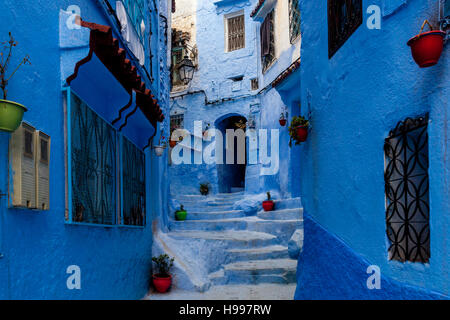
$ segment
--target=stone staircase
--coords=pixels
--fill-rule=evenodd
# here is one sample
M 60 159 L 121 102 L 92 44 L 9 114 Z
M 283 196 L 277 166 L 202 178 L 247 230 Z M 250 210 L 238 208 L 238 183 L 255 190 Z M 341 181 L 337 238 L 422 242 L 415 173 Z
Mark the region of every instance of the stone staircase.
M 302 208 L 300 198 L 281 200 L 275 201 L 275 211 L 268 212 L 260 211 L 248 217 L 243 210 L 233 210 L 235 202 L 243 198 L 244 192 L 237 192 L 228 194 L 218 194 L 213 196 L 185 195 L 179 196 L 177 200 L 184 206 L 188 213 L 186 221 L 176 221 L 171 219 L 169 223 L 169 236 L 174 239 L 183 240 L 187 243 L 194 241 L 200 241 L 204 248 L 212 248 L 207 268 L 209 281 L 213 285 L 273 283 L 280 284 L 295 283 L 297 260 L 289 258 L 288 242 L 294 232 L 299 229 L 303 229 Z

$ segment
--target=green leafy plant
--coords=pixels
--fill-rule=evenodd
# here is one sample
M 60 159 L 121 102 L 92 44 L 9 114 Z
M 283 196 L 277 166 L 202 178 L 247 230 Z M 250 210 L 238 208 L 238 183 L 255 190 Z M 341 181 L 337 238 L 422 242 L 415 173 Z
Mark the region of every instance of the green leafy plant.
M 200 192 L 201 194 L 207 196 L 205 195 L 209 194 L 209 191 L 210 187 L 209 183 L 201 183 L 200 186 Z
M 271 199 L 271 193 L 269 192 L 267 192 L 267 201 L 270 201 Z
M 170 270 L 173 266 L 174 258 L 170 258 L 167 254 L 161 254 L 161 255 L 157 257 L 153 257 L 152 260 L 155 264 L 158 271 L 157 275 L 160 277 L 169 277 L 170 275 Z
M 291 121 L 291 122 L 289 126 L 289 131 L 290 139 L 289 144 L 290 148 L 292 145 L 292 141 L 295 141 L 296 146 L 302 142 L 298 140 L 297 132 L 297 128 L 300 127 L 304 127 L 308 128 L 310 124 L 309 120 L 306 119 L 302 116 L 294 116 Z
M 27 55 L 23 58 L 19 64 L 11 74 L 7 77 L 7 71 L 10 64 L 13 51 L 13 48 L 17 46 L 18 43 L 15 41 L 10 31 L 9 34 L 10 40 L 1 43 L 2 47 L 2 51 L 0 53 L 0 87 L 3 92 L 3 99 L 6 100 L 7 98 L 7 87 L 9 82 L 22 65 L 31 64 L 29 56 Z

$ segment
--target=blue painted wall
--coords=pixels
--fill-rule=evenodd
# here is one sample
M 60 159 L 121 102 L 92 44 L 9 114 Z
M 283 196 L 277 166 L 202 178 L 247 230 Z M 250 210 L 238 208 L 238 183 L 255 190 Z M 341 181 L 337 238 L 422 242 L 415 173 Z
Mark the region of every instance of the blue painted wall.
M 414 62 L 406 42 L 418 32 L 425 18 L 436 24 L 438 17 L 437 1 L 405 0 L 390 1 L 386 0 L 363 1 L 364 12 L 370 4 L 378 4 L 382 9 L 382 30 L 369 30 L 366 26 L 366 15 L 363 23 L 332 58 L 328 60 L 327 2 L 302 0 L 300 4 L 302 16 L 302 57 L 301 76 L 302 114 L 311 116 L 312 131 L 309 140 L 300 149 L 302 201 L 311 218 L 323 227 L 324 237 L 336 236 L 358 258 L 380 267 L 382 275 L 406 285 L 411 285 L 449 295 L 449 275 L 450 259 L 448 241 L 450 220 L 449 189 L 449 128 L 448 113 L 450 105 L 450 53 L 448 43 L 437 66 L 421 70 Z M 429 151 L 431 258 L 429 264 L 401 263 L 388 260 L 385 215 L 384 172 L 384 140 L 397 123 L 405 118 L 422 115 L 430 112 L 429 135 Z M 331 290 L 325 290 L 327 278 L 322 278 L 309 267 L 321 265 L 321 254 L 326 254 L 330 259 L 328 271 L 332 271 L 332 264 L 338 260 L 344 249 L 338 247 L 335 253 L 329 251 L 328 243 L 314 242 L 314 238 L 308 238 L 308 225 L 305 225 L 305 261 L 299 264 L 299 290 L 296 297 L 309 298 L 337 297 Z M 339 298 L 367 297 L 361 291 L 359 296 L 342 291 Z M 344 264 L 340 263 L 338 272 L 351 267 L 351 260 Z M 361 279 L 361 270 L 355 271 L 353 280 Z M 411 297 L 406 293 L 395 298 Z M 305 262 L 310 266 L 303 268 Z
M 25 105 L 29 110 L 23 119 L 52 137 L 50 168 L 50 211 L 38 211 L 8 209 L 5 197 L 0 199 L 0 292 L 0 299 L 138 299 L 143 297 L 148 289 L 151 260 L 152 230 L 152 218 L 160 216 L 167 199 L 167 184 L 162 184 L 168 156 L 156 158 L 151 150 L 146 149 L 147 181 L 147 226 L 143 228 L 83 226 L 65 224 L 65 204 L 64 125 L 62 83 L 66 71 L 77 61 L 76 52 L 85 52 L 83 45 L 76 48 L 72 62 L 67 57 L 67 50 L 60 48 L 59 29 L 60 10 L 64 10 L 70 5 L 80 6 L 82 18 L 86 21 L 109 25 L 110 19 L 97 1 L 80 0 L 70 1 L 42 1 L 30 3 L 3 0 L 0 15 L 1 39 L 5 40 L 10 29 L 19 44 L 13 58 L 18 59 L 28 53 L 33 64 L 21 69 L 9 84 L 9 98 Z M 108 84 L 115 88 L 114 79 L 105 75 L 102 79 L 104 83 L 93 83 L 87 91 L 80 93 L 84 99 L 91 101 L 91 106 L 99 111 L 113 100 L 99 99 L 99 93 L 108 95 Z M 0 132 L 0 189 L 4 192 L 8 190 L 8 152 L 9 134 Z M 161 72 L 161 81 L 167 81 L 165 51 L 158 40 L 153 50 L 155 79 Z M 78 265 L 81 269 L 81 290 L 68 290 L 66 286 L 66 268 L 70 265 Z M 167 89 L 156 80 L 152 85 L 155 96 L 159 97 L 161 106 L 166 115 Z M 137 140 L 135 128 L 131 128 L 126 134 L 130 139 Z M 164 0 L 159 12 L 166 15 L 168 11 Z M 159 37 L 158 21 L 153 28 L 154 37 Z M 151 131 L 145 131 L 147 138 Z M 80 90 L 84 87 L 78 84 Z

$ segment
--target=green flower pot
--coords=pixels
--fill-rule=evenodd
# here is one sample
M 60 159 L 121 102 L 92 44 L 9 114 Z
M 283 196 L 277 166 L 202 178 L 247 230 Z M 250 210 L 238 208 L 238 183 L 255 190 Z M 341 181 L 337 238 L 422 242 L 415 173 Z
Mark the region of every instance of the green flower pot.
M 182 221 L 186 220 L 187 214 L 187 212 L 183 210 L 184 211 L 178 210 L 175 215 L 177 221 Z
M 16 130 L 20 125 L 22 121 L 24 113 L 28 110 L 22 105 L 15 102 L 0 99 L 0 131 L 12 132 Z

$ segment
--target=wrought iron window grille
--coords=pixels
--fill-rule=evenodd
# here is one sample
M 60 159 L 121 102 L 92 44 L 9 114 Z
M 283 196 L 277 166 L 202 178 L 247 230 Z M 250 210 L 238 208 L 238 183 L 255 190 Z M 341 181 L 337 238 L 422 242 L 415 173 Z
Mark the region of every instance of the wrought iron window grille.
M 299 0 L 289 0 L 289 8 L 290 36 L 290 40 L 291 44 L 295 42 L 296 40 L 300 35 L 300 31 L 301 19 L 299 5 Z
M 68 214 L 66 218 L 69 223 L 87 224 L 109 226 L 119 225 L 130 226 L 145 226 L 146 222 L 145 199 L 145 156 L 143 152 L 119 133 L 114 127 L 96 113 L 69 88 L 66 89 L 67 97 L 67 139 L 68 183 Z
M 429 200 L 428 159 L 428 136 L 427 131 L 428 115 L 415 119 L 409 118 L 399 123 L 386 139 L 384 147 L 386 164 L 385 171 L 386 219 L 387 236 L 390 243 L 388 251 L 390 260 L 418 262 L 427 263 L 430 257 L 430 240 L 429 217 L 430 213 Z
M 329 58 L 331 58 L 359 27 L 363 21 L 362 0 L 328 0 L 328 26 L 329 48 Z
M 242 15 L 227 18 L 226 21 L 227 27 L 226 32 L 227 30 L 227 52 L 230 52 L 245 48 L 245 17 L 242 13 Z
M 269 49 L 269 53 L 265 55 L 263 53 L 261 56 L 263 73 L 267 71 L 275 60 L 275 36 L 274 15 L 274 10 L 272 10 L 266 17 L 270 22 L 270 36 Z

